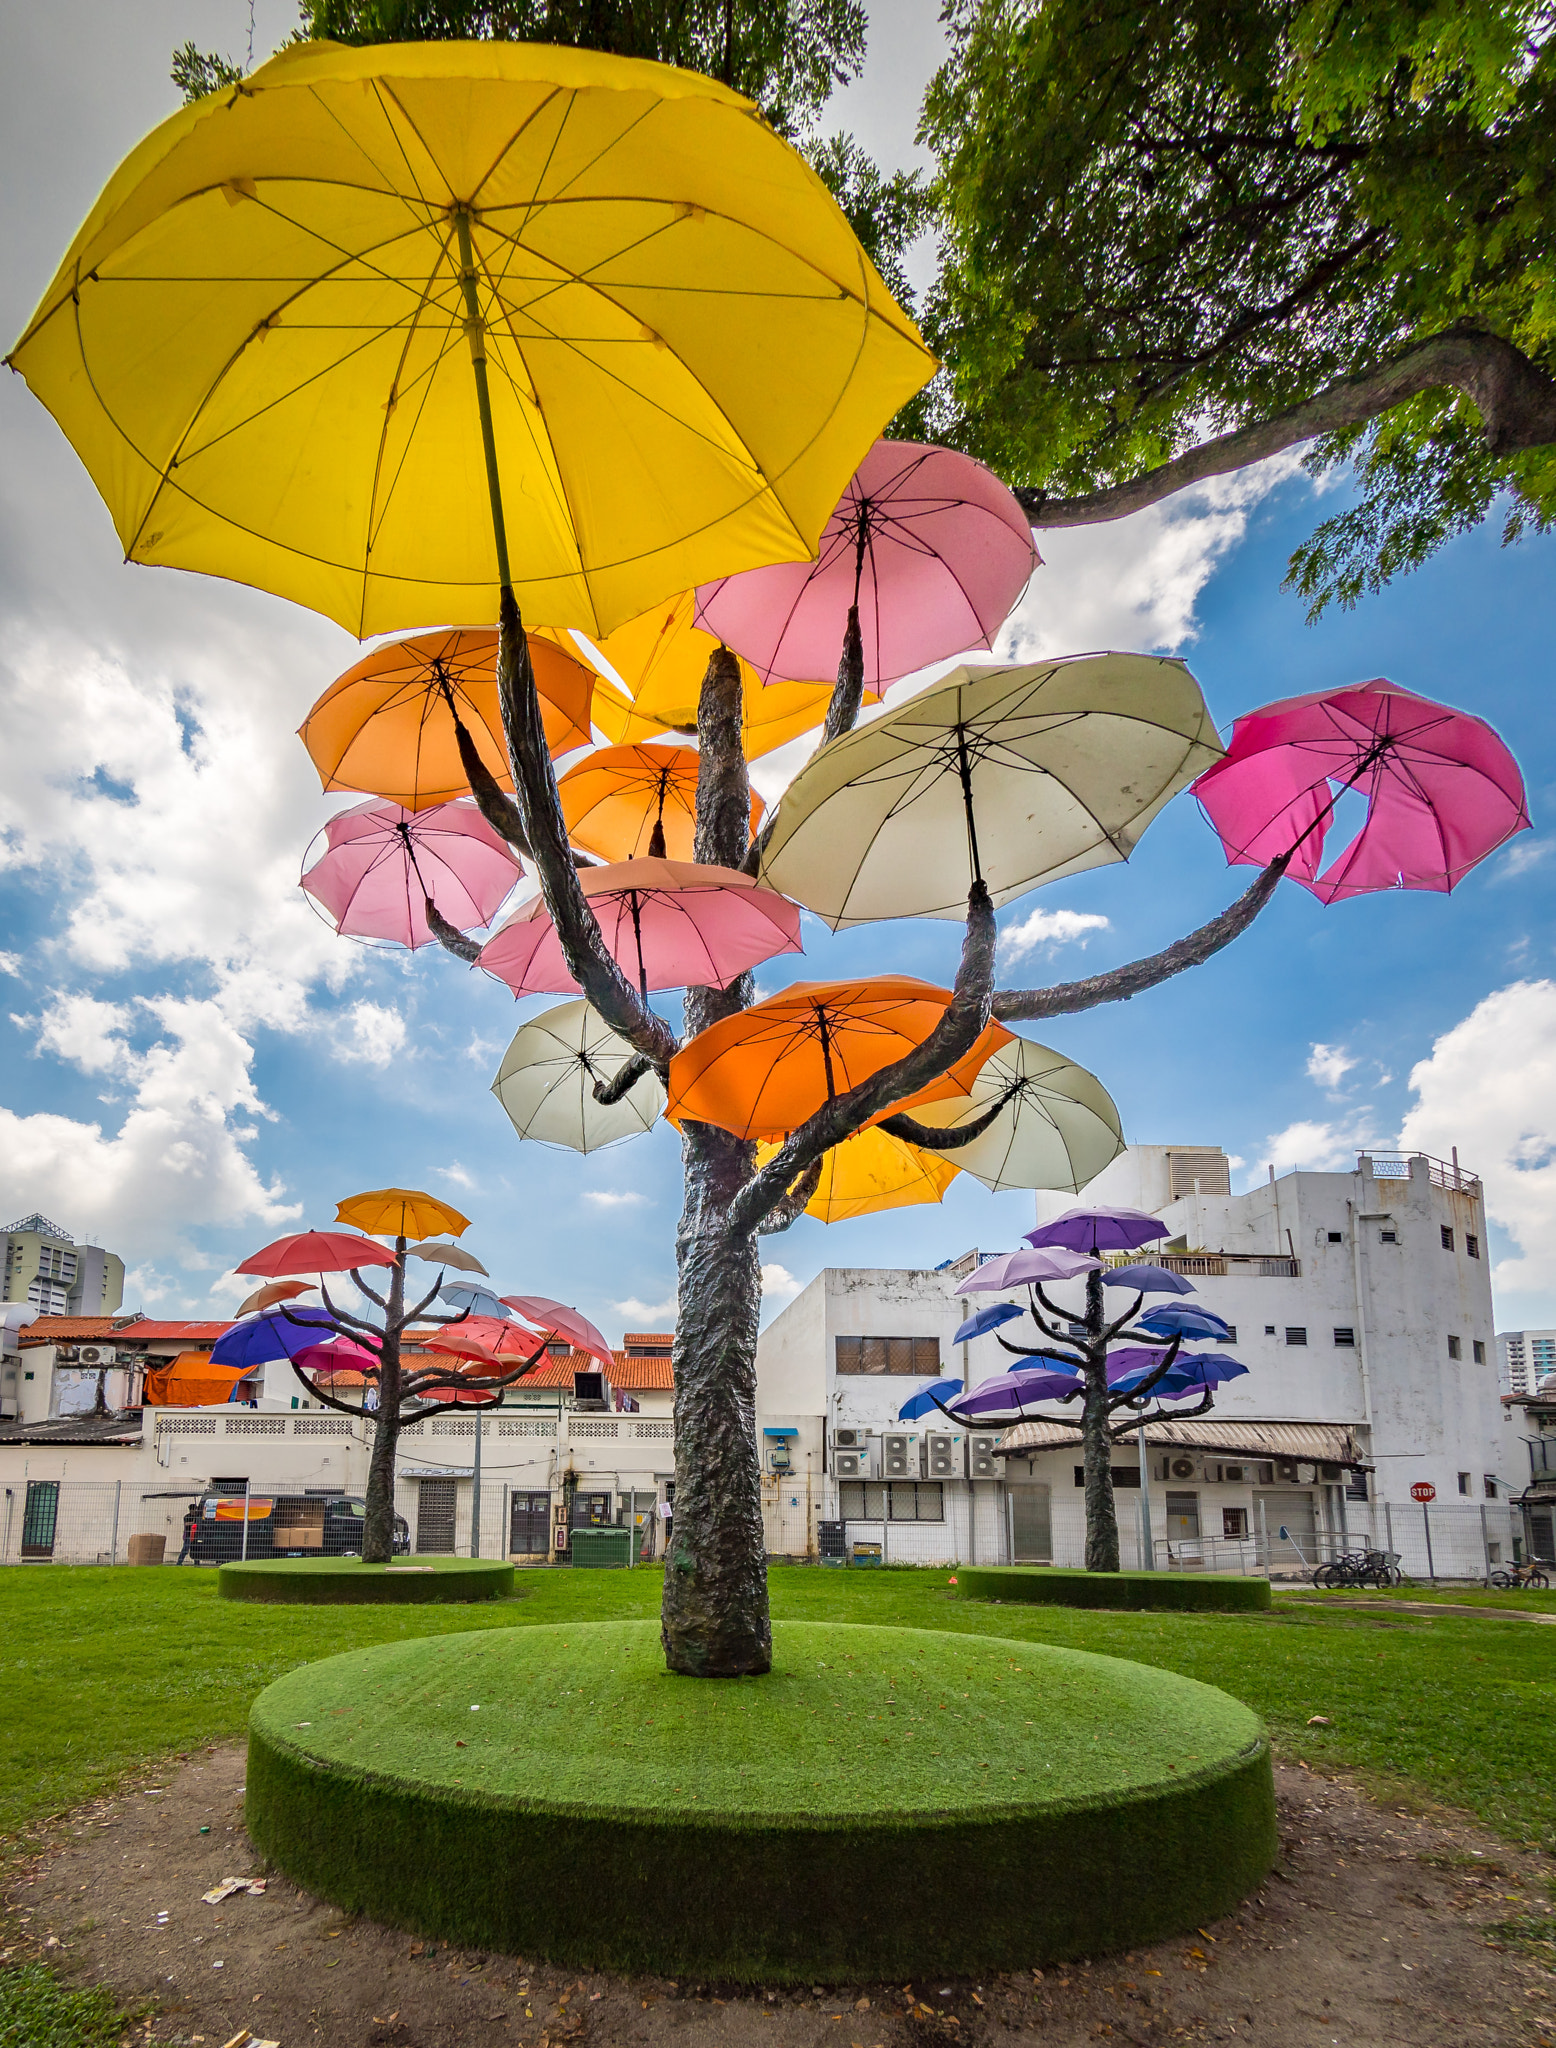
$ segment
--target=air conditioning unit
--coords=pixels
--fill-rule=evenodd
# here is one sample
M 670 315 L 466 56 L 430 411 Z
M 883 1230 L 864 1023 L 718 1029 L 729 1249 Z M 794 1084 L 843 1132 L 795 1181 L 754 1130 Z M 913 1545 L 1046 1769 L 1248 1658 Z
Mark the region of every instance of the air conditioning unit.
M 867 1447 L 869 1432 L 863 1429 L 851 1427 L 836 1427 L 831 1434 L 834 1448 L 839 1451 L 862 1451 Z
M 112 1366 L 116 1361 L 116 1353 L 113 1348 L 95 1345 L 81 1345 L 76 1354 L 81 1365 L 91 1367 Z
M 1241 1464 L 1224 1464 L 1218 1468 L 1220 1478 L 1224 1483 L 1243 1484 L 1247 1479 L 1247 1468 Z
M 996 1434 L 973 1434 L 967 1440 L 969 1477 L 973 1479 L 996 1479 L 1001 1476 L 1000 1467 L 995 1456 Z
M 840 1479 L 861 1479 L 869 1476 L 869 1456 L 867 1451 L 853 1451 L 837 1450 L 834 1458 L 835 1476 Z
M 957 1436 L 941 1433 L 932 1433 L 927 1436 L 925 1445 L 928 1476 L 933 1479 L 950 1478 L 958 1475 L 958 1452 L 960 1440 Z
M 917 1436 L 903 1433 L 885 1433 L 882 1438 L 883 1454 L 883 1476 L 890 1478 L 906 1478 L 919 1476 L 921 1452 Z
M 1186 1480 L 1194 1477 L 1196 1470 L 1194 1460 L 1186 1456 L 1176 1456 L 1169 1460 L 1169 1475 L 1175 1479 Z
M 1275 1460 L 1275 1479 L 1282 1483 L 1297 1484 L 1299 1476 L 1299 1468 L 1296 1461 L 1286 1460 Z

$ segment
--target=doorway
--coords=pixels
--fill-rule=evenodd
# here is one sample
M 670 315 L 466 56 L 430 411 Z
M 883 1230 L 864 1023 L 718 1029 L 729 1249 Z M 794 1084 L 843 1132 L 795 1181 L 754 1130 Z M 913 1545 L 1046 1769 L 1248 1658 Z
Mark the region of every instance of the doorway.
M 1013 1563 L 1051 1564 L 1052 1560 L 1050 1489 L 1047 1484 L 1012 1485 L 1008 1493 Z
M 52 1558 L 57 1525 L 59 1482 L 27 1482 L 21 1536 L 21 1555 L 24 1560 L 46 1560 Z
M 1266 1569 L 1295 1574 L 1311 1569 L 1318 1560 L 1318 1523 L 1313 1493 L 1306 1491 L 1260 1489 L 1254 1493 L 1254 1516 L 1256 1528 L 1262 1537 L 1267 1527 L 1269 1555 L 1266 1560 Z M 1283 1526 L 1289 1533 L 1284 1541 L 1278 1532 Z
M 452 1555 L 455 1549 L 456 1493 L 457 1482 L 453 1480 L 423 1478 L 419 1483 L 416 1548 L 419 1553 Z
M 548 1554 L 550 1546 L 551 1498 L 549 1492 L 514 1492 L 510 1497 L 509 1555 L 535 1556 Z

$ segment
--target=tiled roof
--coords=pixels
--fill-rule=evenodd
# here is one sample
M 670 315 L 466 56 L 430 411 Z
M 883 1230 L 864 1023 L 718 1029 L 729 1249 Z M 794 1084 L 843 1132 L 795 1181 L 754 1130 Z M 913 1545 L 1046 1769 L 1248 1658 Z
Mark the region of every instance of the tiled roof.
M 614 1351 L 608 1378 L 613 1388 L 628 1392 L 644 1390 L 669 1390 L 673 1388 L 672 1361 L 668 1358 L 628 1358 L 623 1351 Z M 600 1370 L 599 1363 L 589 1354 L 577 1351 L 550 1355 L 533 1371 L 515 1385 L 520 1388 L 557 1388 L 571 1391 L 574 1373 Z
M 23 1327 L 19 1333 L 20 1346 L 57 1345 L 109 1340 L 120 1346 L 137 1346 L 150 1342 L 175 1342 L 187 1347 L 211 1343 L 230 1326 L 230 1321 L 184 1322 L 180 1321 L 156 1322 L 141 1317 L 129 1322 L 121 1318 L 44 1316 Z
M 114 1332 L 115 1319 L 111 1317 L 42 1316 L 22 1327 L 17 1336 L 21 1346 L 45 1344 L 73 1343 L 107 1337 Z
M 674 1331 L 651 1333 L 624 1333 L 622 1341 L 624 1347 L 671 1347 L 674 1342 Z
M 226 1330 L 232 1326 L 229 1319 L 214 1321 L 176 1321 L 158 1322 L 144 1320 L 118 1330 L 115 1334 L 119 1343 L 176 1342 L 189 1346 L 210 1345 Z

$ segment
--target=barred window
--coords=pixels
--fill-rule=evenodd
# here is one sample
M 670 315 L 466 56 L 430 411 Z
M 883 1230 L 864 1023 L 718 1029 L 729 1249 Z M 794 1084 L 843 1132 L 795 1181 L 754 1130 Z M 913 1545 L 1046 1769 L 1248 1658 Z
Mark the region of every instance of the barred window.
M 1306 1326 L 1286 1326 L 1285 1331 L 1285 1343 L 1289 1346 L 1306 1346 L 1308 1341 Z
M 839 1483 L 839 1516 L 844 1521 L 940 1522 L 944 1520 L 944 1488 L 940 1482 L 891 1481 L 887 1482 L 846 1480 Z
M 853 1337 L 839 1336 L 836 1340 L 836 1369 L 839 1374 L 934 1376 L 940 1373 L 940 1342 L 936 1336 L 875 1336 Z
M 1354 1328 L 1347 1326 L 1334 1326 L 1333 1331 L 1333 1342 L 1336 1347 L 1345 1348 L 1355 1348 Z
M 1454 1250 L 1454 1232 L 1452 1227 L 1444 1225 L 1440 1227 L 1440 1238 L 1442 1249 Z

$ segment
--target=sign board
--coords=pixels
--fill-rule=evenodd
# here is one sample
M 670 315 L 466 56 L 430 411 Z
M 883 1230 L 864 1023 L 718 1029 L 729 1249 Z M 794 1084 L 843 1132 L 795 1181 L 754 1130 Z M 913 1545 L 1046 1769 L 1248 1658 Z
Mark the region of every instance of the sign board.
M 1431 1482 L 1419 1481 L 1412 1484 L 1410 1490 L 1412 1499 L 1423 1504 L 1429 1503 L 1436 1498 L 1436 1488 Z

